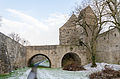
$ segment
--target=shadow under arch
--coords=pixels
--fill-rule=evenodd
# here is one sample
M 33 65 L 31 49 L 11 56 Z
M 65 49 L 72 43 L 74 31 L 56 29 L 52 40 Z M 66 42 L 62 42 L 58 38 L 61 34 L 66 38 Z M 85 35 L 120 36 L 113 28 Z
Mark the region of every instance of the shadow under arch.
M 39 56 L 43 56 L 48 59 L 49 63 L 49 68 L 51 68 L 51 62 L 49 58 L 47 58 L 49 57 L 43 54 L 37 54 L 35 55 L 34 55 L 29 59 L 27 64 L 29 68 L 31 66 L 32 62 L 32 61 L 35 57 L 41 55 Z
M 70 52 L 66 54 L 65 54 L 62 59 L 61 64 L 62 68 L 63 67 L 70 64 L 75 63 L 82 65 L 81 64 L 81 60 L 79 56 L 75 53 L 71 52 Z

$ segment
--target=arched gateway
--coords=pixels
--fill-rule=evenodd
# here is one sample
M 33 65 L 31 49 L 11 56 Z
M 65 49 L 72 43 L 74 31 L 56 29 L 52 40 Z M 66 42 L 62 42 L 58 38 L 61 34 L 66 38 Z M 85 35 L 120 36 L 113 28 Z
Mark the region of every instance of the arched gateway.
M 75 64 L 76 63 L 81 65 L 81 60 L 79 56 L 75 53 L 70 52 L 70 53 L 65 54 L 63 58 L 62 57 L 62 61 L 61 64 L 62 62 L 62 67 L 63 67 L 70 64 L 74 63 Z
M 79 46 L 62 45 L 61 46 L 59 45 L 53 45 L 48 46 L 28 46 L 27 49 L 27 56 L 26 63 L 29 65 L 30 64 L 32 59 L 36 56 L 39 55 L 43 55 L 48 58 L 48 59 L 50 62 L 50 67 L 53 68 L 59 68 L 63 66 L 64 65 L 66 65 L 63 63 L 67 62 L 67 63 L 69 62 L 69 58 L 75 62 L 80 63 L 82 65 L 84 65 L 88 63 L 88 54 L 83 47 Z
M 41 66 L 40 64 L 46 62 L 48 62 L 44 64 L 46 65 L 41 65 L 45 67 L 51 67 L 51 61 L 50 60 L 46 55 L 42 54 L 37 54 L 33 56 L 28 60 L 28 66 L 33 66 L 31 65 L 37 66 Z

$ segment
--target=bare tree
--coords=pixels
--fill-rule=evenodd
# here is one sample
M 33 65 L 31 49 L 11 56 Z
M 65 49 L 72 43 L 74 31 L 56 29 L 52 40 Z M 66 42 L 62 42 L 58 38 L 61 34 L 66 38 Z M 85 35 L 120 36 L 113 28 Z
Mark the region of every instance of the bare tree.
M 75 3 L 75 9 L 76 10 L 72 11 L 72 13 L 76 13 L 74 14 L 79 15 L 82 9 L 86 8 L 87 6 L 91 4 L 91 0 L 84 0 L 80 3 L 82 3 L 82 5 L 79 5 L 77 1 L 77 3 Z
M 29 41 L 24 39 L 25 38 L 21 38 L 19 34 L 15 33 L 10 33 L 8 36 L 12 39 L 18 42 L 23 45 L 25 45 L 25 46 L 30 44 L 30 42 Z
M 20 42 L 21 38 L 20 38 L 19 34 L 15 33 L 10 33 L 9 36 L 10 38 L 18 42 Z
M 80 13 L 78 17 L 77 24 L 77 26 L 78 24 L 81 28 L 82 26 L 86 34 L 86 38 L 87 40 L 85 42 L 80 40 L 80 43 L 84 45 L 87 48 L 91 55 L 92 66 L 90 67 L 94 67 L 98 66 L 96 64 L 96 47 L 97 39 L 103 27 L 107 22 L 106 19 L 104 19 L 106 7 L 105 5 L 106 3 L 104 1 L 100 0 L 93 0 L 92 5 L 90 2 L 90 5 L 94 6 L 95 9 L 92 9 L 95 11 L 90 11 L 92 13 L 89 13 L 89 8 L 90 10 L 91 8 L 89 5 L 86 9 L 88 8 L 88 11 L 84 9 L 83 10 L 79 10 L 80 9 L 82 8 L 78 8 L 78 12 L 79 13 Z
M 113 28 L 114 27 L 118 29 L 119 29 L 120 32 L 120 0 L 105 0 L 107 5 L 105 6 L 107 6 L 109 11 L 108 11 L 106 15 L 107 15 L 111 18 L 113 19 L 108 22 L 110 22 L 114 24 Z

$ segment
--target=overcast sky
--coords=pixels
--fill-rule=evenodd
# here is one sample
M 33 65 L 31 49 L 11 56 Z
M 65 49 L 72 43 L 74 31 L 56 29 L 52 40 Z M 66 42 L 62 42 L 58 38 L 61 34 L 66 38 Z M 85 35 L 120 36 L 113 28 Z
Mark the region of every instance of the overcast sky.
M 33 45 L 52 45 L 59 44 L 59 29 L 67 20 L 70 16 L 71 11 L 73 10 L 76 3 L 80 4 L 82 0 L 0 0 L 0 16 L 2 16 L 2 26 L 0 28 L 0 32 L 1 32 L 7 35 L 10 33 L 14 32 L 18 34 L 23 38 L 24 38 L 30 42 L 32 46 Z

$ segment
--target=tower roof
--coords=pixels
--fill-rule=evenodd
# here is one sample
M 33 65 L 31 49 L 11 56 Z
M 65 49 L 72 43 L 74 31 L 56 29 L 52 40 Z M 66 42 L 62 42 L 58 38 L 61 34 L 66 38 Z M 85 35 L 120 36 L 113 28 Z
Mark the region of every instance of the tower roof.
M 95 17 L 96 16 L 93 11 L 91 7 L 89 6 L 87 6 L 87 7 L 81 10 L 79 15 L 78 18 L 86 17 L 90 16 L 89 15 L 89 14 L 93 14 L 92 17 Z M 87 16 L 87 15 L 88 15 L 88 16 Z
M 75 22 L 77 18 L 75 14 L 72 14 L 72 15 L 69 19 L 61 28 L 65 28 L 63 27 L 67 28 L 71 27 L 75 27 L 75 23 L 77 22 Z
M 72 15 L 69 19 L 60 29 L 65 28 L 75 27 L 76 26 L 75 23 L 76 25 L 76 20 L 78 20 L 78 18 L 81 19 L 85 18 L 83 19 L 88 18 L 97 18 L 94 16 L 96 16 L 93 11 L 91 7 L 89 6 L 87 6 L 87 7 L 81 10 L 79 15 L 78 16 L 77 18 L 75 14 L 72 14 Z

